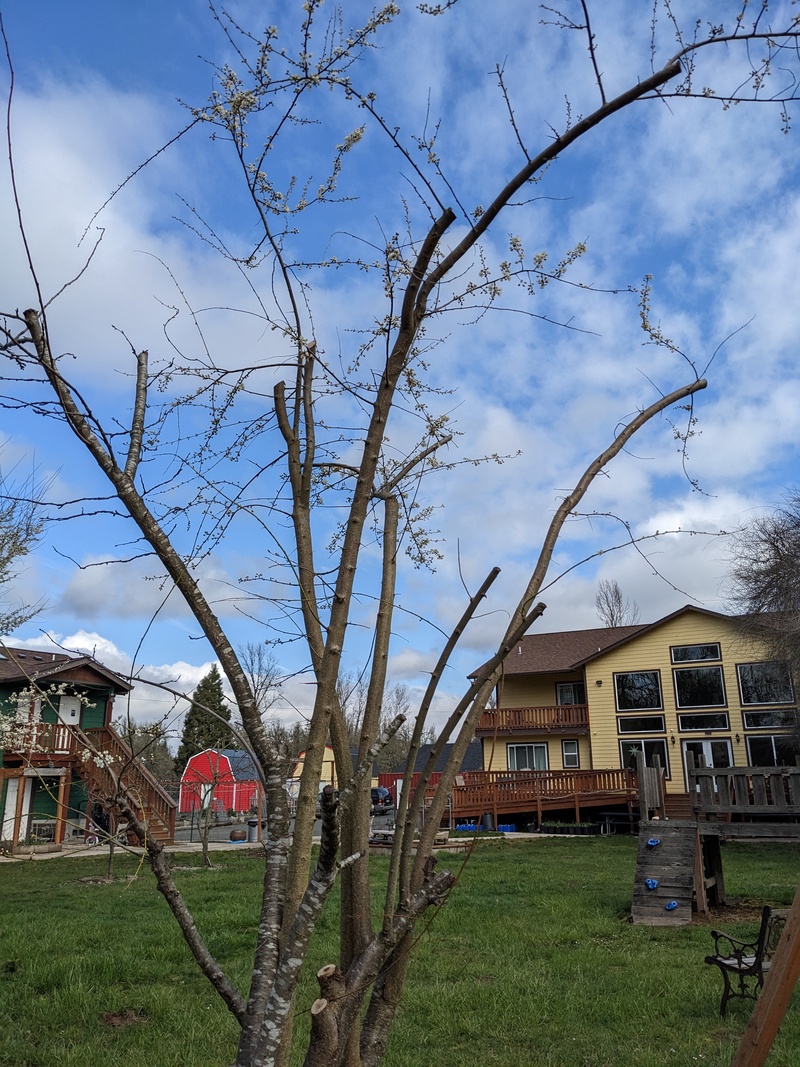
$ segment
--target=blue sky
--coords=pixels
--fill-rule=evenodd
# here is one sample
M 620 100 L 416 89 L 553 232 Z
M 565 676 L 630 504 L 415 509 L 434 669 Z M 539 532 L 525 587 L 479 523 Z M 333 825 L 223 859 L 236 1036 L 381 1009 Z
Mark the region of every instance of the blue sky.
M 542 629 L 596 626 L 594 599 L 598 579 L 614 578 L 649 622 L 688 602 L 724 610 L 727 532 L 782 497 L 796 481 L 800 415 L 796 249 L 800 243 L 797 132 L 783 133 L 778 108 L 673 100 L 642 102 L 595 131 L 556 162 L 488 237 L 487 257 L 503 259 L 511 234 L 555 263 L 580 241 L 587 249 L 568 277 L 586 287 L 551 285 L 529 301 L 510 286 L 490 316 L 455 310 L 435 323 L 429 375 L 460 436 L 447 458 L 508 455 L 508 461 L 435 473 L 423 488 L 443 555 L 434 572 L 406 567 L 390 672 L 413 691 L 425 685 L 440 637 L 464 607 L 463 582 L 473 590 L 494 564 L 503 569 L 494 593 L 455 659 L 437 710 L 443 715 L 465 676 L 492 649 L 555 506 L 624 418 L 694 375 L 684 358 L 645 345 L 635 295 L 619 291 L 653 275 L 653 315 L 698 369 L 708 368 L 709 388 L 698 398 L 687 480 L 671 424 L 658 419 L 597 482 L 584 508 L 596 517 L 570 523 L 557 556 Z M 126 422 L 131 345 L 161 360 L 200 344 L 187 307 L 202 311 L 204 338 L 221 360 L 265 363 L 257 382 L 268 395 L 285 352 L 258 316 L 253 290 L 197 233 L 199 217 L 240 257 L 258 240 L 257 226 L 229 151 L 199 126 L 134 178 L 95 218 L 109 196 L 132 171 L 189 120 L 185 105 L 203 105 L 213 85 L 213 64 L 232 57 L 204 2 L 115 4 L 0 3 L 16 77 L 12 132 L 23 213 L 44 292 L 53 295 L 80 270 L 100 225 L 104 237 L 86 273 L 50 309 L 55 341 L 94 407 Z M 454 196 L 470 210 L 487 202 L 522 161 L 493 70 L 502 63 L 518 129 L 536 152 L 566 120 L 598 105 L 584 38 L 541 23 L 547 13 L 529 2 L 463 0 L 450 14 L 433 20 L 409 5 L 352 72 L 359 88 L 375 87 L 380 108 L 408 144 L 440 123 L 437 145 Z M 191 690 L 211 663 L 209 648 L 150 560 L 142 560 L 125 524 L 97 515 L 52 526 L 16 583 L 15 593 L 45 606 L 13 639 L 42 645 L 51 635 L 124 671 L 133 659 L 144 674 Z M 370 127 L 345 160 L 341 189 L 351 200 L 309 213 L 292 247 L 299 259 L 362 254 L 422 217 L 410 169 L 377 129 Z M 10 481 L 35 473 L 58 502 L 102 495 L 103 480 L 59 427 L 28 412 L 4 409 L 0 423 L 0 466 Z M 236 521 L 198 569 L 237 643 L 274 638 L 283 629 L 280 612 L 242 597 L 269 587 L 240 580 L 265 571 L 269 550 L 254 522 Z M 331 361 L 351 361 L 363 331 L 384 311 L 379 277 L 342 268 L 311 277 L 314 328 Z M 600 63 L 611 94 L 649 74 L 649 16 L 632 0 L 592 7 Z M 285 151 L 271 162 L 273 181 L 307 175 L 317 184 L 336 145 L 366 117 L 327 91 L 311 107 L 315 125 L 287 131 Z M 0 222 L 7 251 L 0 264 L 3 307 L 29 306 L 33 293 L 15 228 L 5 163 L 0 174 Z M 288 44 L 296 37 L 296 4 L 240 2 L 229 8 L 244 26 L 277 25 Z M 704 53 L 700 82 L 721 90 L 735 82 L 742 56 L 729 49 Z M 373 610 L 368 573 L 363 582 L 349 656 L 354 671 L 363 663 Z M 303 675 L 287 686 L 286 716 L 310 707 L 311 688 Z M 629 522 L 637 536 L 680 530 L 643 543 L 642 550 L 606 551 L 626 539 L 619 521 Z M 284 643 L 276 651 L 286 672 L 302 671 L 306 660 L 296 643 Z M 134 714 L 149 718 L 169 705 L 139 689 Z M 271 275 L 266 265 L 245 278 L 268 301 Z M 400 419 L 392 432 L 399 451 L 409 442 L 414 421 Z M 729 3 L 702 3 L 701 16 L 722 20 Z M 179 508 L 177 466 L 160 467 Z M 357 22 L 367 6 L 345 2 L 345 21 Z M 253 457 L 218 475 L 241 479 Z M 661 60 L 676 49 L 662 23 Z M 180 537 L 192 538 L 197 528 L 177 518 Z M 673 6 L 688 18 L 697 7 L 686 0 Z M 353 413 L 342 406 L 327 417 L 345 422 Z M 119 557 L 132 561 L 109 568 L 93 564 Z M 249 397 L 244 413 L 256 413 L 259 399 Z M 785 5 L 770 7 L 776 24 Z

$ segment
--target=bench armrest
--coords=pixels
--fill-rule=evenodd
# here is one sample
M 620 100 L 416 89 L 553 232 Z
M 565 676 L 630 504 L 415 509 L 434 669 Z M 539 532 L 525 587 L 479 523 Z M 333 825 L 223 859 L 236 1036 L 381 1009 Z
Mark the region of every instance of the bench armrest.
M 760 949 L 759 942 L 743 942 L 724 933 L 712 930 L 711 935 L 714 940 L 714 957 L 709 957 L 710 960 L 715 957 L 726 959 L 734 958 L 741 962 L 742 958 L 758 956 Z

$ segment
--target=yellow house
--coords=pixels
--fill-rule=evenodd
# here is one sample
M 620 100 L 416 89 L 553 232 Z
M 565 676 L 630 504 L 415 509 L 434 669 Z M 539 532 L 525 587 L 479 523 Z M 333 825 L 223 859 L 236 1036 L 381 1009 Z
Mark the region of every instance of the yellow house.
M 320 775 L 320 789 L 326 785 L 331 785 L 335 788 L 339 788 L 336 773 L 334 753 L 332 746 L 326 744 L 324 752 Z M 298 784 L 304 768 L 305 756 L 305 750 L 299 753 L 295 762 L 292 773 L 292 778 L 297 780 Z
M 338 781 L 333 747 L 326 743 L 324 751 L 320 775 L 320 789 L 326 785 L 332 785 L 335 789 L 344 788 Z M 305 759 L 305 751 L 301 751 L 298 756 L 292 770 L 292 780 L 297 782 L 297 790 L 299 790 L 299 780 L 303 772 Z M 351 748 L 354 770 L 357 764 L 357 750 Z M 377 775 L 373 774 L 370 783 L 377 785 Z
M 786 665 L 771 661 L 767 650 L 754 639 L 744 637 L 735 618 L 689 605 L 651 624 L 528 635 L 509 653 L 497 691 L 497 708 L 483 713 L 477 732 L 484 746 L 484 771 L 561 770 L 576 771 L 634 767 L 636 751 L 643 751 L 649 766 L 658 758 L 665 771 L 667 793 L 687 793 L 687 755 L 708 767 L 794 765 L 797 755 L 797 710 L 791 676 Z

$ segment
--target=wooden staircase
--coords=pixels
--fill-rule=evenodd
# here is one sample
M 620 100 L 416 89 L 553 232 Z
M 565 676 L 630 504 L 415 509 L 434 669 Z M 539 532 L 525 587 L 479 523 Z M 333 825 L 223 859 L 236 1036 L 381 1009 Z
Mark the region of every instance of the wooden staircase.
M 85 730 L 86 738 L 91 742 L 90 757 L 83 762 L 82 773 L 90 792 L 104 797 L 113 793 L 119 778 L 130 794 L 136 798 L 140 816 L 152 837 L 165 843 L 172 843 L 174 839 L 177 803 L 159 784 L 139 759 L 134 756 L 131 750 L 111 727 Z
M 677 819 L 688 820 L 693 818 L 692 799 L 689 793 L 666 793 L 664 796 L 664 808 L 666 817 L 670 819 Z

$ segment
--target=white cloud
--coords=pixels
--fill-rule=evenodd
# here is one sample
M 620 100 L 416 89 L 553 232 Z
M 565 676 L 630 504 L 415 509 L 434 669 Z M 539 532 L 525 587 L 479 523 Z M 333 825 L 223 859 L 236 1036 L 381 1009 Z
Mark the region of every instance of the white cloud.
M 776 498 L 796 467 L 800 397 L 795 348 L 799 330 L 794 261 L 800 236 L 800 210 L 793 186 L 799 149 L 767 112 L 677 100 L 668 107 L 646 102 L 595 131 L 524 194 L 541 199 L 504 219 L 485 245 L 490 263 L 505 256 L 510 232 L 520 234 L 528 251 L 551 249 L 551 262 L 584 237 L 589 249 L 569 278 L 601 289 L 622 287 L 654 272 L 653 315 L 701 369 L 721 342 L 755 315 L 752 325 L 730 337 L 710 367 L 710 388 L 696 400 L 699 435 L 689 440 L 690 474 L 709 496 L 695 493 L 681 475 L 679 447 L 666 420 L 657 421 L 598 479 L 581 510 L 617 513 L 637 531 L 729 528 L 751 509 Z M 569 331 L 511 311 L 480 319 L 468 310 L 450 312 L 430 327 L 446 343 L 426 354 L 433 386 L 454 393 L 435 399 L 464 434 L 443 458 L 522 453 L 517 459 L 434 474 L 425 487 L 446 554 L 435 575 L 415 571 L 402 578 L 401 601 L 415 616 L 398 615 L 392 675 L 416 683 L 431 665 L 437 641 L 463 610 L 467 595 L 496 563 L 503 572 L 453 661 L 459 679 L 484 658 L 529 572 L 554 507 L 627 416 L 693 373 L 681 358 L 642 344 L 635 297 L 553 285 L 533 298 L 531 311 L 575 326 Z M 286 347 L 279 335 L 267 332 L 237 269 L 170 219 L 185 210 L 172 195 L 175 188 L 218 220 L 222 237 L 241 255 L 254 239 L 245 198 L 225 185 L 225 169 L 202 133 L 146 169 L 99 216 L 106 235 L 86 275 L 53 309 L 53 328 L 66 371 L 81 380 L 98 412 L 128 426 L 131 355 L 127 340 L 156 359 L 176 356 L 161 328 L 174 307 L 181 312 L 169 333 L 184 357 L 203 353 L 188 307 L 221 309 L 200 315 L 208 345 L 229 367 L 280 357 Z M 522 7 L 502 2 L 496 19 L 427 19 L 412 11 L 386 38 L 398 54 L 380 84 L 379 107 L 408 134 L 446 114 L 439 141 L 448 176 L 467 210 L 484 203 L 519 163 L 522 155 L 491 71 L 503 59 L 518 127 L 536 150 L 564 120 L 566 92 L 574 116 L 596 105 L 599 96 L 581 35 L 539 26 Z M 123 92 L 94 77 L 17 91 L 15 146 L 25 212 L 46 293 L 77 273 L 87 253 L 77 240 L 106 195 L 173 129 L 178 112 L 152 94 Z M 109 636 L 98 657 L 113 659 L 116 647 L 133 649 L 165 592 L 147 562 L 74 571 L 51 547 L 83 564 L 137 552 L 133 536 L 95 517 L 55 530 L 19 589 L 47 589 L 51 605 L 43 622 L 65 633 L 79 625 Z M 615 577 L 651 620 L 692 597 L 718 605 L 725 564 L 721 541 L 683 534 L 600 557 L 547 590 L 544 629 L 593 625 L 596 578 Z M 360 171 L 361 203 L 336 207 L 330 226 L 313 214 L 307 248 L 322 256 L 348 248 L 370 256 L 392 232 L 405 232 L 400 190 L 413 220 L 423 212 L 395 151 L 372 132 L 345 163 Z M 240 574 L 264 574 L 258 591 L 276 589 L 270 536 L 283 537 L 283 519 L 271 515 L 268 536 L 256 522 L 236 523 L 197 576 L 236 637 L 262 636 L 270 605 L 241 604 Z M 348 365 L 367 327 L 383 312 L 381 286 L 368 273 L 339 270 L 314 283 L 315 327 L 330 359 Z M 66 438 L 9 412 L 15 458 L 30 443 L 61 499 L 103 495 L 104 487 Z M 172 596 L 142 646 L 146 661 L 164 651 L 159 676 L 195 685 L 210 658 L 184 607 Z M 632 83 L 647 68 L 649 20 L 604 4 L 595 25 L 610 93 Z M 557 551 L 552 574 L 623 539 L 618 524 L 597 519 L 570 524 Z M 163 478 L 187 553 L 194 533 L 179 494 L 186 469 L 176 462 L 145 472 L 152 482 Z M 13 304 L 32 302 L 18 250 L 0 262 L 0 284 Z M 282 449 L 263 434 L 250 458 L 214 471 L 212 477 L 245 479 Z M 351 655 L 363 662 L 376 606 L 362 583 Z M 391 426 L 391 446 L 405 455 L 420 428 L 415 414 Z M 314 170 L 337 130 L 354 125 L 343 104 L 336 104 L 336 129 L 299 162 Z M 299 678 L 287 696 L 285 714 L 308 711 L 314 690 Z M 247 412 L 268 407 L 276 371 L 264 369 Z M 248 487 L 264 519 L 274 486 L 266 479 Z M 199 426 L 180 412 L 174 439 L 177 450 Z M 338 407 L 328 418 L 334 440 L 353 414 Z M 14 233 L 6 189 L 0 189 L 0 226 Z M 709 82 L 721 86 L 729 60 L 710 61 Z M 358 66 L 360 79 L 387 58 L 378 50 Z M 269 295 L 269 272 L 248 271 L 247 278 Z M 137 691 L 137 715 L 163 704 Z M 507 285 L 500 305 L 518 307 L 519 293 Z M 277 610 L 275 626 L 292 630 Z M 461 220 L 449 240 L 465 233 Z

